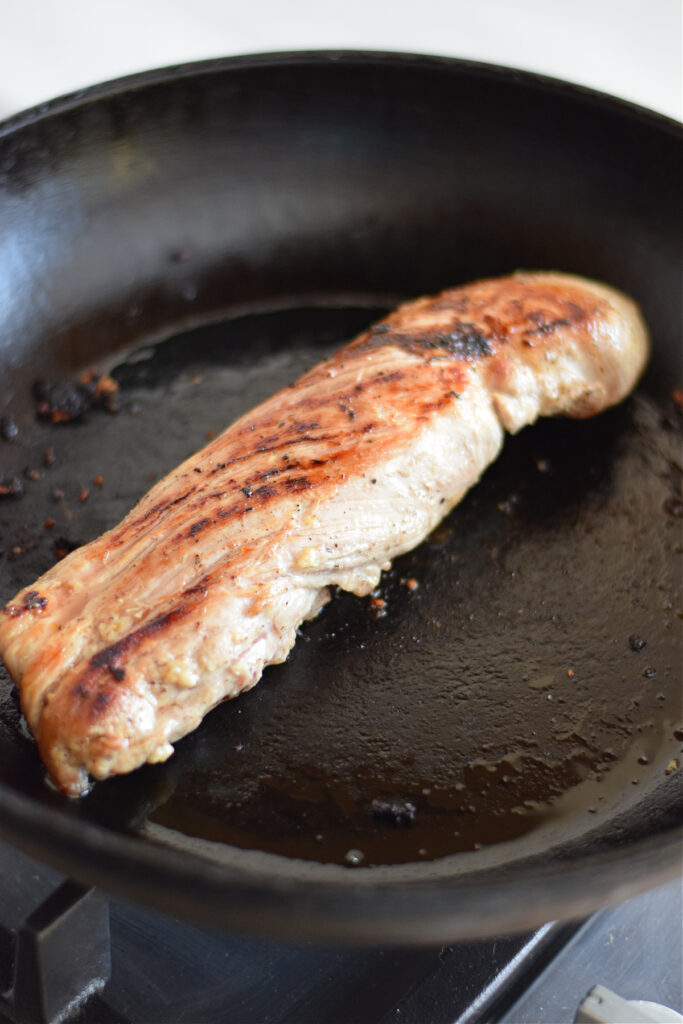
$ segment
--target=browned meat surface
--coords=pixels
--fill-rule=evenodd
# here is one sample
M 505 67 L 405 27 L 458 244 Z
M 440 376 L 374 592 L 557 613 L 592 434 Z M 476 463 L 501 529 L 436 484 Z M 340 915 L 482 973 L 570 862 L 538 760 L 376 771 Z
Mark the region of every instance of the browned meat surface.
M 243 417 L 151 489 L 117 527 L 72 553 L 0 611 L 0 653 L 20 690 L 23 709 L 51 775 L 65 792 L 76 795 L 87 790 L 90 776 L 99 779 L 169 757 L 173 742 L 196 727 L 212 706 L 256 684 L 266 664 L 282 661 L 293 645 L 297 627 L 328 601 L 330 584 L 361 594 L 370 593 L 393 558 L 418 544 L 465 494 L 500 450 L 505 430 L 515 432 L 541 415 L 589 416 L 622 399 L 633 388 L 648 355 L 646 330 L 635 305 L 619 292 L 578 278 L 553 273 L 523 273 L 479 282 L 404 304 L 335 355 Z

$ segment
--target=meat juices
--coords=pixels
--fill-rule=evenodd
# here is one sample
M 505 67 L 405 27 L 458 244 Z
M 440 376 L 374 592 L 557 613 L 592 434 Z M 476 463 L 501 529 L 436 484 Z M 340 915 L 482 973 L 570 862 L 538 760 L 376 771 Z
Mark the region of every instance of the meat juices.
M 90 777 L 100 779 L 170 757 L 174 742 L 195 728 L 214 705 L 255 685 L 266 665 L 283 661 L 294 644 L 297 627 L 327 603 L 331 584 L 361 595 L 370 593 L 394 558 L 419 544 L 474 484 L 501 448 L 505 430 L 515 433 L 541 415 L 591 416 L 624 398 L 636 383 L 648 355 L 647 331 L 635 303 L 616 290 L 576 277 L 555 273 L 522 273 L 478 282 L 404 304 L 338 352 L 244 416 L 152 488 L 118 526 L 67 556 L 0 611 L 0 652 L 21 694 L 22 708 L 50 774 L 63 791 L 74 796 L 87 792 Z

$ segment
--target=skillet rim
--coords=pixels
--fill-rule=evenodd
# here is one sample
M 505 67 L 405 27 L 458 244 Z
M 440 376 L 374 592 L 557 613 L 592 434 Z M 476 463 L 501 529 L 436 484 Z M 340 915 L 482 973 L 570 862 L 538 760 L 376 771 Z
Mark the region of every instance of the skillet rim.
M 331 50 L 265 51 L 168 65 L 111 79 L 60 95 L 0 120 L 0 139 L 13 132 L 51 116 L 102 99 L 156 84 L 220 72 L 226 69 L 282 66 L 300 64 L 387 64 L 394 62 L 402 66 L 446 67 L 558 90 L 565 94 L 604 104 L 683 136 L 683 123 L 652 109 L 606 92 L 538 72 L 476 60 L 415 52 L 372 50 L 335 49 Z
M 0 782 L 0 835 L 27 853 L 83 881 L 163 910 L 245 930 L 331 941 L 379 942 L 425 944 L 519 931 L 558 918 L 582 916 L 680 875 L 683 826 L 656 837 L 643 837 L 620 847 L 582 856 L 576 861 L 549 860 L 539 866 L 525 858 L 500 871 L 492 882 L 485 869 L 447 878 L 375 880 L 370 872 L 341 871 L 338 877 L 323 880 L 291 876 L 250 866 L 247 855 L 239 868 L 63 815 L 57 808 L 41 806 Z M 305 50 L 241 55 L 168 66 L 118 78 L 60 96 L 0 121 L 0 141 L 27 127 L 73 109 L 147 87 L 239 69 L 330 65 L 415 67 L 453 71 L 526 86 L 597 105 L 683 139 L 683 124 L 660 113 L 597 90 L 539 73 L 472 60 L 396 51 L 334 50 Z M 286 859 L 266 854 L 275 866 Z M 132 865 L 136 875 L 126 874 Z

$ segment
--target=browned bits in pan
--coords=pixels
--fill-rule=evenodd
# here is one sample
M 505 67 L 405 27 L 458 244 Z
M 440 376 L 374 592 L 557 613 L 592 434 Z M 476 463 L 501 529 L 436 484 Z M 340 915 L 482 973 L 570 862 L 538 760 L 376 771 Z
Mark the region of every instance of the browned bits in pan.
M 102 373 L 94 369 L 88 369 L 77 378 L 77 385 L 92 395 L 92 404 L 101 407 L 110 412 L 119 412 L 118 395 L 118 383 L 108 374 Z
M 56 460 L 56 455 L 54 447 L 50 446 L 44 450 L 43 455 L 43 464 L 46 468 L 50 468 L 55 464 Z
M 92 406 L 92 402 L 87 393 L 75 385 L 69 382 L 51 383 L 39 380 L 34 383 L 34 395 L 36 400 L 38 417 L 57 424 L 70 422 L 81 418 Z
M 19 477 L 13 477 L 6 479 L 0 473 L 0 498 L 11 497 L 18 498 L 22 497 L 24 490 L 23 483 Z
M 32 481 L 36 481 L 40 479 L 41 475 L 37 469 L 27 466 L 24 471 L 24 474 L 27 479 Z
M 49 382 L 38 380 L 34 383 L 34 396 L 36 400 L 38 417 L 56 424 L 66 423 L 81 419 L 83 415 L 95 407 L 100 407 L 110 412 L 118 412 L 118 384 L 109 375 L 90 368 L 80 375 L 75 382 Z
M 47 517 L 44 522 L 44 528 L 47 530 L 53 529 L 56 524 L 56 520 L 51 517 Z
M 85 502 L 88 498 L 90 493 L 88 488 L 82 488 L 79 494 L 79 500 L 81 503 Z
M 101 488 L 103 486 L 104 480 L 102 474 L 97 474 L 94 479 L 94 483 L 97 487 Z

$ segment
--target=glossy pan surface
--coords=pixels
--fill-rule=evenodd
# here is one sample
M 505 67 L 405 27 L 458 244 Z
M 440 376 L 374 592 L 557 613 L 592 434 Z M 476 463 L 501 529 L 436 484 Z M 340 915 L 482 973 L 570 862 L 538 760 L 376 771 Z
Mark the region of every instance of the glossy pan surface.
M 287 664 L 268 670 L 256 690 L 215 710 L 168 762 L 100 785 L 78 803 L 48 789 L 6 676 L 0 676 L 0 830 L 5 837 L 76 876 L 176 913 L 264 932 L 343 940 L 430 942 L 505 932 L 623 898 L 680 870 L 681 765 L 680 418 L 671 394 L 680 385 L 680 130 L 664 119 L 586 90 L 503 69 L 425 57 L 349 53 L 269 55 L 171 69 L 105 85 L 20 116 L 0 128 L 0 414 L 14 416 L 19 434 L 0 443 L 0 473 L 21 480 L 24 496 L 0 499 L 0 601 L 49 567 L 59 547 L 88 540 L 117 521 L 152 482 L 228 423 L 404 298 L 520 267 L 559 269 L 605 280 L 637 298 L 652 329 L 654 358 L 635 397 L 593 422 L 547 421 L 508 441 L 500 461 L 426 543 L 397 563 L 380 588 L 387 614 L 377 618 L 367 601 L 341 595 L 305 629 Z M 93 409 L 75 423 L 57 425 L 36 419 L 33 381 L 70 379 L 89 366 L 108 367 L 119 386 L 119 413 Z

